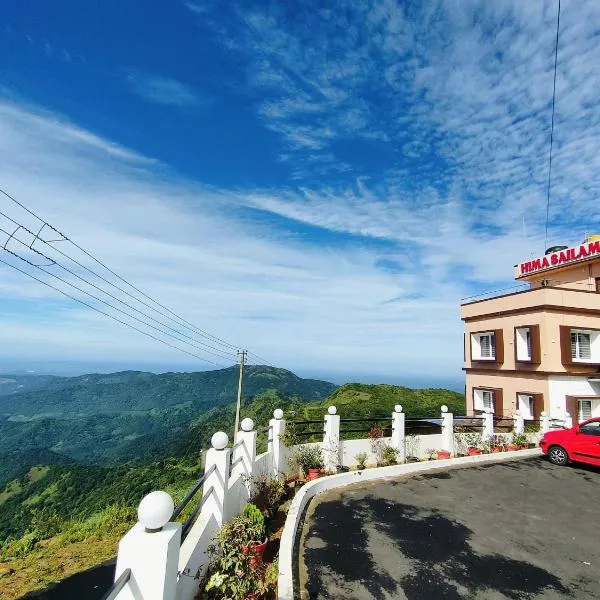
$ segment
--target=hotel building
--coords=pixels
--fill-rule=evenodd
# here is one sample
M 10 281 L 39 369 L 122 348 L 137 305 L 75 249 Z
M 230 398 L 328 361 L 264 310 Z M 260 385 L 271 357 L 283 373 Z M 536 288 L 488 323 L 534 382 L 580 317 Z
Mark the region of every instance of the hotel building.
M 523 262 L 515 266 L 515 279 L 529 285 L 523 291 L 462 303 L 460 314 L 465 324 L 464 347 L 467 415 L 476 415 L 490 409 L 499 417 L 512 416 L 518 409 L 526 420 L 538 419 L 544 410 L 554 419 L 564 420 L 568 413 L 574 423 L 593 417 L 600 417 L 600 236 L 591 236 L 578 246 L 550 248 L 543 257 Z

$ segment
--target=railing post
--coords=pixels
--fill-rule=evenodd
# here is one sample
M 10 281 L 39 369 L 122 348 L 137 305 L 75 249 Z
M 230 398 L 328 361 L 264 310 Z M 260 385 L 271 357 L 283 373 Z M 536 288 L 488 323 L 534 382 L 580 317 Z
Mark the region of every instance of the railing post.
M 392 437 L 391 444 L 398 452 L 398 457 L 397 459 L 399 463 L 404 463 L 406 459 L 405 438 L 405 414 L 402 412 L 403 408 L 401 405 L 395 405 L 394 411 L 392 414 Z
M 454 442 L 453 419 L 453 413 L 448 412 L 448 408 L 445 404 L 441 406 L 442 430 L 442 441 L 443 449 L 453 454 L 454 452 Z
M 326 471 L 335 473 L 340 462 L 339 458 L 340 448 L 339 440 L 340 424 L 340 417 L 336 413 L 338 409 L 334 406 L 330 406 L 327 414 L 324 419 L 324 427 L 323 450 L 325 466 Z
M 565 413 L 565 426 L 566 428 L 570 428 L 573 427 L 573 419 L 570 413 L 566 412 L 568 413 Z
M 274 418 L 269 421 L 270 430 L 268 432 L 268 436 L 271 440 L 268 444 L 268 450 L 272 456 L 273 475 L 279 479 L 283 477 L 286 467 L 284 464 L 284 447 L 280 438 L 285 430 L 285 421 L 283 418 L 283 411 L 280 409 L 275 409 L 273 415 Z
M 542 411 L 540 417 L 540 429 L 542 433 L 549 431 L 550 427 L 550 422 L 549 417 L 546 411 Z
M 524 420 L 522 414 L 517 410 L 514 415 L 513 420 L 514 418 L 514 433 L 517 434 L 522 434 L 524 431 Z
M 253 420 L 249 418 L 244 418 L 241 423 L 241 430 L 237 433 L 236 444 L 240 444 L 233 450 L 232 467 L 230 478 L 234 480 L 243 475 L 252 475 L 256 453 L 256 445 L 257 433 L 254 429 L 254 424 Z M 247 477 L 245 484 L 249 494 L 251 493 L 252 481 Z
M 494 424 L 493 420 L 494 414 L 491 410 L 486 410 L 484 413 L 483 420 L 484 418 L 483 433 L 484 435 L 490 437 L 494 435 Z
M 174 509 L 173 499 L 165 492 L 155 491 L 144 497 L 138 508 L 138 523 L 131 528 L 120 541 L 115 572 L 115 581 L 128 568 L 132 570 L 129 582 L 118 595 L 119 600 L 174 600 L 176 595 L 179 553 L 181 540 L 181 524 L 169 522 Z
M 228 486 L 231 450 L 227 448 L 228 440 L 228 435 L 223 431 L 214 433 L 211 439 L 211 443 L 212 447 L 206 452 L 205 467 L 205 473 L 209 473 L 214 465 L 214 470 L 207 476 L 203 486 L 203 496 L 207 496 L 205 503 L 202 510 L 206 515 L 212 514 L 219 527 L 223 524 L 225 516 L 225 498 Z

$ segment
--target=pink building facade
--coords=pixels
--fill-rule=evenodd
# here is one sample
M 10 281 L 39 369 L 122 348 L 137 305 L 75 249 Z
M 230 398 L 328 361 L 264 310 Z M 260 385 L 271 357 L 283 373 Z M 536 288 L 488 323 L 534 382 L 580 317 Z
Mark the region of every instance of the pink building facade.
M 515 279 L 527 283 L 529 288 L 523 291 L 461 304 L 461 319 L 465 322 L 464 349 L 467 415 L 476 415 L 491 410 L 497 417 L 509 417 L 520 411 L 526 421 L 538 420 L 543 410 L 553 418 L 561 420 L 569 414 L 574 423 L 600 415 L 600 236 L 591 236 L 578 246 L 550 249 L 545 256 L 515 265 Z

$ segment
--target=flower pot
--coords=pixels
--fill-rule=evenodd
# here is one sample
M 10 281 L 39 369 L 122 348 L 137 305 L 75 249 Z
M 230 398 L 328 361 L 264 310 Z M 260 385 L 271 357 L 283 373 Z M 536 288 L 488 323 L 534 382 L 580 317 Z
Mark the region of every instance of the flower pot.
M 502 452 L 502 447 L 500 446 L 491 446 L 490 450 L 491 450 L 492 453 L 497 453 Z
M 410 457 L 406 457 L 406 462 L 409 463 L 419 462 L 419 461 L 418 457 L 412 456 L 408 456 Z
M 480 455 L 482 454 L 482 450 L 478 448 L 468 448 L 468 456 L 473 456 Z
M 529 444 L 522 444 L 518 446 L 518 449 L 521 450 L 527 449 L 529 448 Z
M 451 455 L 449 451 L 441 450 L 438 451 L 437 452 L 437 458 L 440 459 L 448 459 L 452 456 Z
M 308 469 L 308 471 L 306 475 L 306 480 L 309 481 L 319 478 L 321 476 L 321 472 L 320 469 Z
M 250 558 L 249 565 L 251 569 L 257 568 L 262 562 L 268 541 L 267 537 L 264 542 L 260 544 L 242 545 L 241 548 L 242 552 L 249 554 Z
M 510 444 L 507 444 L 506 447 L 506 451 L 515 451 L 519 449 L 518 446 Z

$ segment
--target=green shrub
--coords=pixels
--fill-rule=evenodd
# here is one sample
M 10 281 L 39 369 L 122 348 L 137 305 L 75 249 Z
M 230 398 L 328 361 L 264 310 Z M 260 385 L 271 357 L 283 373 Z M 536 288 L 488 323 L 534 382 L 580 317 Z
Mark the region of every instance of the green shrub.
M 361 452 L 356 454 L 354 458 L 357 462 L 357 466 L 359 469 L 363 469 L 366 467 L 367 453 L 365 452 Z
M 396 464 L 398 456 L 398 450 L 393 447 L 388 445 L 384 445 L 381 450 L 380 461 L 383 466 L 387 465 Z
M 304 473 L 307 473 L 309 469 L 322 469 L 324 466 L 324 461 L 321 449 L 317 446 L 302 445 L 292 454 L 292 460 L 301 467 Z
M 243 508 L 242 517 L 248 519 L 257 532 L 257 539 L 261 541 L 264 539 L 265 533 L 265 520 L 263 514 L 254 504 L 250 503 Z

